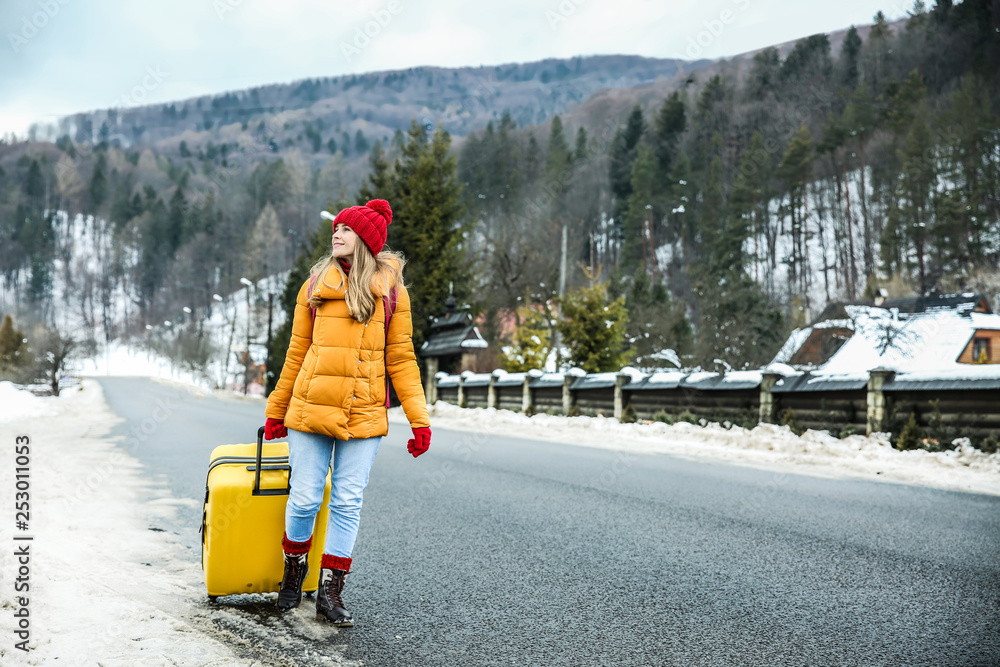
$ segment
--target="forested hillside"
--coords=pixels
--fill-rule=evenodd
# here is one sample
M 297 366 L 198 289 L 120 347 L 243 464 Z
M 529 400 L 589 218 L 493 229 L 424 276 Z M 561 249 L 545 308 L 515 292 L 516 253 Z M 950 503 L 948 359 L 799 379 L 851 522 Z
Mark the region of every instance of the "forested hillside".
M 544 132 L 502 121 L 467 139 L 459 162 L 469 207 L 480 220 L 488 289 L 504 307 L 514 307 L 525 292 L 556 283 L 559 224 L 569 225 L 573 261 L 603 266 L 612 296 L 624 294 L 629 311 L 628 339 L 640 360 L 669 347 L 706 366 L 718 359 L 735 366 L 767 363 L 788 331 L 818 314 L 828 301 L 867 299 L 881 286 L 895 296 L 975 288 L 995 296 L 1000 290 L 996 276 L 1000 236 L 1000 19 L 994 2 L 970 0 L 963 3 L 938 2 L 932 10 L 917 1 L 905 26 L 894 30 L 879 13 L 864 40 L 852 28 L 836 55 L 824 34 L 801 40 L 783 58 L 774 48 L 720 65 L 706 81 L 693 76 L 688 86 L 650 104 L 637 105 L 617 124 L 613 116 L 600 125 L 566 127 L 557 116 Z
M 316 167 L 338 151 L 349 161 L 363 159 L 376 139 L 386 144 L 400 131 L 406 132 L 412 118 L 432 127 L 439 125 L 458 137 L 479 129 L 506 109 L 521 126 L 540 123 L 588 98 L 593 92 L 607 88 L 625 88 L 674 78 L 679 69 L 706 63 L 621 55 L 582 57 L 464 68 L 412 67 L 408 69 L 302 80 L 154 105 L 141 103 L 147 93 L 126 96 L 116 108 L 73 114 L 53 124 L 32 126 L 29 138 L 96 144 L 102 142 L 125 149 L 150 145 L 161 155 L 179 162 L 205 160 L 222 162 L 260 159 L 257 155 L 243 156 L 249 146 L 259 143 L 266 152 L 279 154 L 297 148 Z M 148 80 L 151 90 L 168 75 L 151 68 Z
M 676 62 L 611 59 L 606 70 L 588 69 L 592 59 L 531 64 L 474 75 L 453 92 L 482 106 L 468 117 L 444 98 L 434 115 L 414 111 L 415 90 L 467 75 L 442 69 L 325 80 L 249 92 L 154 108 L 128 109 L 94 128 L 94 114 L 77 117 L 56 133 L 57 140 L 0 143 L 0 311 L 65 329 L 79 341 L 135 337 L 163 320 L 184 321 L 191 332 L 243 278 L 252 280 L 301 266 L 324 243 L 317 211 L 382 195 L 398 212 L 387 243 L 409 257 L 418 341 L 453 283 L 455 295 L 481 317 L 493 350 L 513 342 L 516 355 L 542 358 L 556 331 L 570 348 L 609 328 L 608 353 L 591 357 L 589 370 L 672 364 L 675 350 L 684 365 L 747 367 L 768 362 L 789 331 L 817 314 L 829 300 L 862 300 L 882 286 L 894 296 L 973 288 L 996 294 L 1000 222 L 1000 17 L 990 0 L 915 4 L 907 21 L 891 26 L 880 13 L 873 23 L 835 38 L 815 34 L 784 49 L 679 69 Z M 556 327 L 562 227 L 567 228 L 569 250 L 562 313 L 579 313 L 573 327 Z M 476 76 L 512 83 L 502 103 L 470 91 Z M 511 314 L 533 334 L 503 339 Z

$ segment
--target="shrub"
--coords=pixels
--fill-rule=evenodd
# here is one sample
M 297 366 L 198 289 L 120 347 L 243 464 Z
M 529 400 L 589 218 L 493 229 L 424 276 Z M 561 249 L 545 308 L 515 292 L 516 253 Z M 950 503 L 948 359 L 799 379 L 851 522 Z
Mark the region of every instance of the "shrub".
M 689 410 L 686 409 L 678 415 L 677 420 L 679 422 L 686 422 L 692 424 L 698 424 L 698 418 Z
M 841 429 L 838 435 L 839 438 L 843 439 L 857 434 L 857 430 L 856 426 L 852 424 L 848 424 Z
M 745 429 L 750 430 L 756 427 L 759 422 L 759 412 L 751 409 L 745 412 L 739 423 L 740 426 Z
M 910 450 L 919 448 L 921 444 L 922 434 L 921 430 L 917 422 L 915 412 L 911 412 L 909 419 L 903 429 L 896 443 L 896 448 L 900 450 Z
M 671 414 L 664 410 L 660 410 L 653 414 L 653 420 L 659 422 L 665 423 L 671 425 L 675 423 L 675 417 Z
M 797 418 L 794 412 L 791 408 L 787 408 L 780 414 L 779 424 L 788 426 L 792 432 L 799 435 L 803 432 L 797 421 Z
M 627 404 L 623 410 L 622 414 L 621 423 L 635 423 L 638 419 L 637 414 L 634 408 L 631 404 Z
M 979 449 L 985 453 L 996 453 L 998 450 L 998 437 L 996 431 L 992 431 L 979 443 Z

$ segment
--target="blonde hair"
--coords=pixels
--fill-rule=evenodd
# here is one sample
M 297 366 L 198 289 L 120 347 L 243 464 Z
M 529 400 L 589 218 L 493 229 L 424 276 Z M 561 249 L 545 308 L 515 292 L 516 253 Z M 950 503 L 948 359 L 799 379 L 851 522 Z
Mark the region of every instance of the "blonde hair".
M 346 274 L 337 259 L 333 256 L 332 239 L 330 252 L 317 262 L 310 270 L 310 283 L 323 285 L 336 289 L 347 283 L 345 299 L 352 318 L 363 323 L 370 321 L 374 314 L 382 296 L 386 296 L 394 287 L 403 286 L 403 270 L 406 260 L 401 252 L 383 249 L 376 257 L 359 237 L 352 256 L 350 273 Z M 331 266 L 339 274 L 340 280 L 335 286 L 326 282 L 326 276 Z M 308 299 L 310 307 L 317 309 L 326 300 L 312 292 Z

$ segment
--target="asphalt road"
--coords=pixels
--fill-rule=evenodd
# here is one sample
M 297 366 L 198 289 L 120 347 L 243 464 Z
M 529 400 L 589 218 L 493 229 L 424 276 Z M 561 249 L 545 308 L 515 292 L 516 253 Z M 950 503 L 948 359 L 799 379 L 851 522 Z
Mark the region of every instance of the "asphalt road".
M 374 464 L 345 597 L 357 626 L 340 632 L 316 626 L 309 599 L 295 615 L 277 616 L 266 599 L 217 604 L 212 622 L 243 638 L 239 650 L 247 657 L 298 664 L 327 664 L 324 654 L 381 666 L 464 665 L 826 665 L 903 666 L 1000 665 L 1000 498 L 887 483 L 797 476 L 723 464 L 691 462 L 663 455 L 637 456 L 530 440 L 435 429 L 431 452 L 415 460 L 405 452 L 406 426 L 392 423 Z M 216 444 L 252 441 L 263 418 L 262 402 L 194 396 L 186 390 L 143 379 L 100 379 L 111 408 L 129 421 L 118 434 L 153 474 L 162 474 L 176 495 L 202 500 L 208 455 Z M 190 510 L 175 529 L 196 546 L 200 511 Z M 170 417 L 158 422 L 157 406 Z

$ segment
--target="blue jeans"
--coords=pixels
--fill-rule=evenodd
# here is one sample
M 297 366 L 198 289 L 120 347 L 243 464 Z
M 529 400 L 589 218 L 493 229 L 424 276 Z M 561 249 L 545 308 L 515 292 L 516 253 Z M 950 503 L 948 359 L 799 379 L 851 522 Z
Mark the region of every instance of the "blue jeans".
M 357 536 L 363 492 L 369 482 L 369 472 L 380 444 L 381 436 L 363 439 L 338 440 L 330 436 L 288 429 L 289 454 L 291 470 L 290 491 L 285 513 L 285 531 L 289 541 L 304 542 L 312 537 L 315 519 L 323 498 L 327 471 L 332 468 L 331 490 L 324 553 L 349 558 Z

